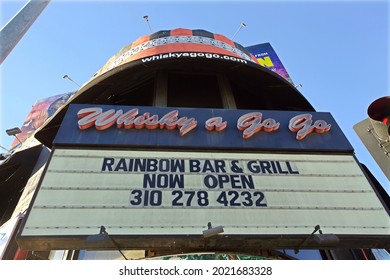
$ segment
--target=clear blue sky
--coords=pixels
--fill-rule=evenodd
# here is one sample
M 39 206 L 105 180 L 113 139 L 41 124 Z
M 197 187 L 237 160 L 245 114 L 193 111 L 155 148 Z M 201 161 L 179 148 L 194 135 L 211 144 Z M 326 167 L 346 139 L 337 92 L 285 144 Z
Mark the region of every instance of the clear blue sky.
M 147 15 L 153 32 L 161 30 L 179 28 L 202 29 L 232 37 L 242 21 L 247 25 L 235 38 L 244 47 L 265 42 L 270 42 L 295 83 L 304 85 L 299 90 L 312 104 L 317 111 L 331 113 L 338 123 L 355 149 L 357 158 L 368 166 L 390 194 L 390 184 L 353 130 L 353 125 L 366 118 L 366 108 L 374 99 L 390 95 L 389 84 L 389 45 L 390 8 L 389 1 L 242 1 L 92 1 L 52 1 L 1 66 L 1 112 L 0 145 L 9 147 L 13 139 L 5 133 L 5 129 L 22 125 L 33 104 L 39 99 L 76 90 L 77 86 L 62 77 L 66 74 L 81 85 L 89 80 L 95 72 L 103 66 L 107 60 L 124 46 L 149 33 L 148 27 L 142 16 Z M 1 26 L 7 23 L 27 1 L 5 1 L 0 2 L 1 16 Z

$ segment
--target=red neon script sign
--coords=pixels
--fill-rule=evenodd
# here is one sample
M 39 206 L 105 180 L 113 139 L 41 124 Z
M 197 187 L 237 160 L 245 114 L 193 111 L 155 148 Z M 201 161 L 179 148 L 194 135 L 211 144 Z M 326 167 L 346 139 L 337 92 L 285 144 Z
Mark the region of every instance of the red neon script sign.
M 205 128 L 210 131 L 214 130 L 219 131 L 220 131 L 224 130 L 227 126 L 227 122 L 222 120 L 224 119 L 221 117 L 215 117 L 208 119 L 205 123 Z
M 159 119 L 158 115 L 151 115 L 147 112 L 139 116 L 137 107 L 123 114 L 123 110 L 117 110 L 111 109 L 105 112 L 99 107 L 92 107 L 79 110 L 78 115 L 79 120 L 78 123 L 80 129 L 84 130 L 89 128 L 95 126 L 97 130 L 105 130 L 116 124 L 118 128 L 122 128 L 129 129 L 133 128 L 138 129 L 146 128 L 151 130 L 159 128 L 161 129 L 165 128 L 169 130 L 179 129 L 181 137 L 197 126 L 197 121 L 193 118 L 182 117 L 178 119 L 178 110 L 174 110 L 166 114 L 160 119 Z
M 179 129 L 181 137 L 186 134 L 198 126 L 195 118 L 179 117 L 179 110 L 172 110 L 160 118 L 157 114 L 151 115 L 148 111 L 140 115 L 137 107 L 124 113 L 122 109 L 118 110 L 110 109 L 104 112 L 102 108 L 98 107 L 92 107 L 79 110 L 77 114 L 79 120 L 78 125 L 81 130 L 87 129 L 93 126 L 100 131 L 105 130 L 116 124 L 117 128 L 132 129 L 130 128 L 140 129 L 147 128 L 145 129 L 153 130 L 158 128 L 172 130 Z M 280 126 L 279 122 L 272 118 L 263 119 L 262 113 L 258 112 L 251 112 L 243 115 L 238 119 L 237 124 L 238 130 L 243 131 L 242 138 L 247 139 L 261 131 L 269 133 L 278 130 Z M 290 119 L 289 124 L 289 130 L 297 133 L 296 139 L 301 140 L 311 133 L 314 132 L 321 134 L 328 132 L 332 126 L 323 120 L 318 120 L 313 123 L 311 114 L 306 113 L 298 115 Z M 205 127 L 209 132 L 214 130 L 218 132 L 224 130 L 228 124 L 221 116 L 209 118 L 205 123 Z
M 251 112 L 253 113 L 248 113 L 240 117 L 237 122 L 237 128 L 242 131 L 243 131 L 243 138 L 245 139 L 249 138 L 254 134 L 262 130 L 266 132 L 271 132 L 276 130 L 279 129 L 280 124 L 273 119 L 271 118 L 266 119 L 262 122 L 262 113 L 258 112 Z
M 331 125 L 326 123 L 324 120 L 318 120 L 313 123 L 312 116 L 311 114 L 302 114 L 294 117 L 290 120 L 289 125 L 289 129 L 293 132 L 297 132 L 296 140 L 301 140 L 309 134 L 313 132 L 319 133 L 321 134 L 325 133 L 329 131 L 331 127 Z

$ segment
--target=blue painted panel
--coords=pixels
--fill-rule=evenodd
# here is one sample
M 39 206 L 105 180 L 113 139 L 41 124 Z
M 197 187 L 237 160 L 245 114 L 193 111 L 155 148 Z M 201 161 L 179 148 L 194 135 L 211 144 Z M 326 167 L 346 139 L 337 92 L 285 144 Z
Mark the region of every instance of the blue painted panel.
M 307 151 L 314 152 L 318 151 L 339 152 L 353 152 L 353 148 L 330 113 L 324 112 L 273 111 L 269 110 L 256 111 L 248 110 L 209 109 L 199 108 L 180 108 L 102 105 L 70 104 L 66 115 L 53 143 L 58 146 L 68 145 L 75 146 L 106 146 L 111 147 L 115 146 L 124 148 L 129 147 L 178 148 L 205 149 L 283 151 Z M 91 107 L 101 107 L 103 112 L 113 109 L 117 111 L 122 109 L 124 113 L 134 108 L 138 108 L 140 116 L 147 112 L 151 115 L 158 115 L 159 120 L 166 114 L 174 110 L 179 110 L 178 118 L 182 117 L 195 118 L 198 126 L 181 137 L 178 129 L 171 130 L 158 128 L 153 130 L 144 128 L 140 129 L 133 128 L 129 129 L 117 128 L 116 124 L 104 130 L 97 130 L 95 126 L 81 131 L 78 125 L 79 120 L 77 114 L 79 110 Z M 269 117 L 280 123 L 279 129 L 271 132 L 260 131 L 247 139 L 243 139 L 243 132 L 237 128 L 237 122 L 240 117 L 251 112 L 261 112 L 263 121 Z M 317 120 L 322 120 L 331 125 L 331 129 L 327 132 L 322 134 L 313 132 L 301 140 L 296 139 L 297 132 L 290 131 L 289 122 L 293 117 L 306 113 L 311 114 L 313 123 Z M 205 124 L 208 119 L 220 116 L 227 122 L 227 127 L 221 131 L 210 131 L 205 128 Z

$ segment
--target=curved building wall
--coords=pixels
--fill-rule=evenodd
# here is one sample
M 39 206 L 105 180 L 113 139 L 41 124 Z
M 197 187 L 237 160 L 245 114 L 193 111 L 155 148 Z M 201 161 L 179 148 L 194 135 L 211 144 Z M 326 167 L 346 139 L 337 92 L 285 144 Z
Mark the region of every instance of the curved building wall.
M 176 107 L 211 108 L 273 110 L 304 111 L 315 111 L 311 105 L 293 85 L 277 74 L 260 65 L 255 57 L 245 48 L 222 35 L 202 30 L 179 29 L 163 30 L 150 35 L 141 37 L 122 49 L 107 62 L 67 103 L 86 104 L 101 104 Z M 38 140 L 50 147 L 68 106 L 64 106 L 36 135 Z

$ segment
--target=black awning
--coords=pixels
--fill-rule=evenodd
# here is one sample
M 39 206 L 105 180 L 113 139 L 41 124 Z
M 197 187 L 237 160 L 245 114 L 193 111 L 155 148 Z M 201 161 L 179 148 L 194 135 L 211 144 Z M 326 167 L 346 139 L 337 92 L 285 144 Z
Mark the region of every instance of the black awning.
M 254 63 L 248 63 L 242 64 L 232 61 L 202 58 L 195 59 L 190 57 L 188 58 L 176 59 L 152 60 L 145 64 L 142 59 L 133 61 L 115 68 L 93 79 L 86 84 L 73 96 L 68 100 L 66 104 L 51 117 L 35 134 L 35 138 L 51 149 L 55 137 L 68 108 L 69 104 L 112 104 L 112 94 L 118 95 L 126 93 L 127 86 L 152 75 L 160 71 L 197 71 L 198 73 L 204 71 L 214 71 L 220 73 L 225 73 L 231 81 L 244 86 L 249 91 L 253 91 L 253 94 L 260 100 L 267 99 L 268 102 L 279 104 L 281 108 L 288 108 L 293 111 L 315 111 L 313 107 L 297 89 L 286 80 L 272 71 Z M 277 108 L 272 108 L 275 110 L 281 110 Z

